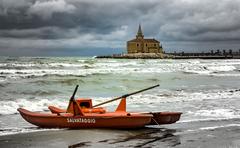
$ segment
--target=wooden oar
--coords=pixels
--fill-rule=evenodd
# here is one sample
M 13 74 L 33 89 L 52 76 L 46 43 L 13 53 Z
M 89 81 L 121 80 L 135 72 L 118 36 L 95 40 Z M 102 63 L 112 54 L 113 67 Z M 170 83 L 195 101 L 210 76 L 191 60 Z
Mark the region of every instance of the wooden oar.
M 122 96 L 109 100 L 99 104 L 92 106 L 95 107 L 100 106 L 101 105 L 109 103 L 120 99 L 125 98 L 132 95 L 142 92 L 147 90 L 152 89 L 161 85 L 158 85 L 160 84 L 156 85 L 140 90 L 129 94 L 126 94 Z
M 74 92 L 69 101 L 69 103 L 66 111 L 68 111 L 71 105 L 71 104 L 73 101 L 75 97 L 75 95 L 77 91 L 79 85 L 76 85 Z

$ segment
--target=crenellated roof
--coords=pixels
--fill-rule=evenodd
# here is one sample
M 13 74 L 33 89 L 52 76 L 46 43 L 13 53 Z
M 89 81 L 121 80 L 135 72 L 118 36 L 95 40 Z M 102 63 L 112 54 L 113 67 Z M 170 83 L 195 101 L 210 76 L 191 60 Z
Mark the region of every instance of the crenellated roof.
M 127 41 L 130 42 L 144 42 L 151 43 L 149 42 L 156 43 L 160 43 L 160 42 L 153 38 L 154 39 L 134 39 Z

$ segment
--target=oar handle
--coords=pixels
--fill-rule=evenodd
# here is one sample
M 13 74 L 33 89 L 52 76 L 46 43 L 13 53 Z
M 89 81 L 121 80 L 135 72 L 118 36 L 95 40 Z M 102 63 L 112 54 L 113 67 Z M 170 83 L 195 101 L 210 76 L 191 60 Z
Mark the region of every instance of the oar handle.
M 127 97 L 141 92 L 151 89 L 156 88 L 154 87 L 159 87 L 161 85 L 158 84 L 153 86 L 137 91 L 129 94 L 128 94 L 121 96 L 123 97 Z
M 75 95 L 77 91 L 79 85 L 76 85 L 75 89 L 72 96 L 71 97 L 69 101 L 69 103 L 66 111 L 68 112 L 68 111 L 70 107 L 72 101 L 73 103 L 75 96 Z
M 147 90 L 152 89 L 161 85 L 158 85 L 160 84 L 156 85 L 143 89 L 132 93 L 126 94 L 122 96 L 109 100 L 98 104 L 93 106 L 94 107 L 100 106 L 114 101 L 118 100 L 122 98 L 125 98 L 132 95 L 142 92 Z
M 76 85 L 74 92 L 70 99 L 70 101 L 74 100 L 76 92 L 77 92 L 79 85 Z

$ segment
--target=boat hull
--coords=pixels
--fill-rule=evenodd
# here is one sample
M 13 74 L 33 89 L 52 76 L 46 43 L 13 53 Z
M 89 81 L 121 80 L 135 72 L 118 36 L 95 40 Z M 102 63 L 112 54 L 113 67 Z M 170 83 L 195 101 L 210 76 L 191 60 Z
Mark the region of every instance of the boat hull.
M 149 125 L 154 125 L 169 124 L 176 123 L 180 118 L 182 113 L 180 112 L 152 112 L 154 113 L 149 113 L 153 115 L 153 119 L 152 117 L 150 124 L 149 122 Z
M 180 118 L 182 113 L 180 112 L 148 112 L 145 114 L 152 114 L 153 116 L 153 118 L 152 118 L 150 123 L 147 125 L 156 125 L 169 124 L 176 123 Z M 49 106 L 49 110 L 53 113 L 57 113 L 57 114 L 61 113 L 66 112 L 66 110 L 58 108 L 59 107 Z M 132 114 L 134 114 L 133 112 Z
M 31 112 L 25 109 L 21 108 L 18 109 L 18 110 L 23 118 L 30 123 L 40 127 L 51 128 L 137 128 L 144 127 L 145 125 L 150 123 L 153 116 L 150 114 L 136 114 L 132 115 L 125 112 L 114 113 L 96 114 L 84 114 L 84 116 L 73 116 L 72 114 L 66 113 L 62 113 L 58 115 L 57 114 L 45 113 L 41 113 Z

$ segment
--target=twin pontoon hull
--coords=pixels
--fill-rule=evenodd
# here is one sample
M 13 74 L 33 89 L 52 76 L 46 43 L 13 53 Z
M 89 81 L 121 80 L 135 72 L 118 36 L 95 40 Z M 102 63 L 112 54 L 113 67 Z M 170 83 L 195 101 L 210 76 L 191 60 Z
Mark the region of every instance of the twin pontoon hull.
M 171 124 L 177 122 L 180 118 L 182 113 L 180 112 L 148 112 L 150 113 L 146 113 L 144 114 L 149 114 L 153 115 L 153 116 L 150 123 L 147 125 L 150 125 Z M 56 113 L 57 114 L 66 112 L 66 110 L 53 106 L 50 106 L 48 107 L 49 109 L 52 113 Z M 94 108 L 90 108 L 92 109 L 88 109 L 93 111 L 96 109 Z M 134 114 L 133 112 L 132 114 Z M 139 114 L 138 112 L 137 114 Z
M 30 123 L 40 127 L 51 128 L 138 128 L 143 127 L 151 122 L 151 118 L 154 117 L 150 114 L 132 114 L 134 115 L 119 112 L 119 113 L 113 112 L 115 113 L 94 114 L 86 114 L 83 116 L 73 116 L 72 114 L 66 113 L 61 113 L 60 115 L 48 113 L 43 113 L 31 112 L 25 109 L 21 108 L 18 109 L 18 110 L 23 118 Z

